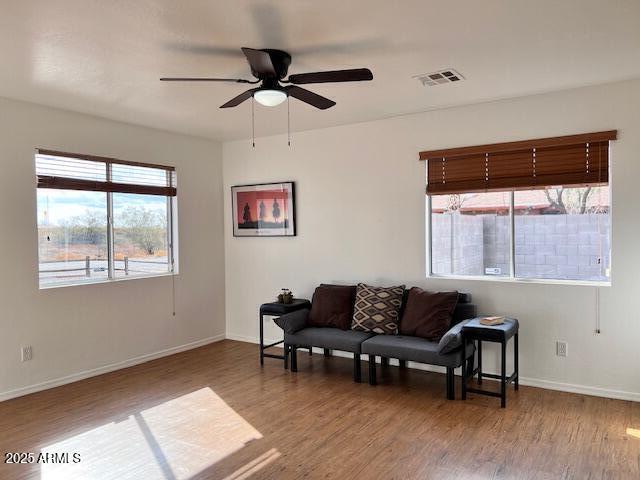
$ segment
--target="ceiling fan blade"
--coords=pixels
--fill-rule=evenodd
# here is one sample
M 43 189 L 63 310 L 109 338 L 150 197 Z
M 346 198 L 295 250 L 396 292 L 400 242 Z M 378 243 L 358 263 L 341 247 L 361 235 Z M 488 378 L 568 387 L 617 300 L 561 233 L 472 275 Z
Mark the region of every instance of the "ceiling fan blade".
M 312 92 L 303 88 L 295 86 L 286 86 L 285 89 L 289 95 L 299 100 L 309 104 L 317 108 L 322 110 L 327 109 L 335 105 L 335 102 L 327 98 Z
M 246 83 L 257 83 L 257 81 L 255 82 L 243 79 L 214 78 L 200 77 L 162 77 L 159 81 L 188 81 L 211 82 L 223 82 Z
M 306 73 L 290 75 L 288 81 L 294 84 L 303 84 L 320 83 L 339 82 L 368 81 L 373 79 L 373 74 L 368 68 L 360 68 L 358 69 L 354 69 L 330 71 Z
M 244 92 L 230 100 L 224 104 L 219 107 L 221 108 L 228 108 L 237 106 L 248 99 L 252 97 L 253 93 L 259 89 L 255 88 L 254 89 L 250 89 Z
M 242 47 L 242 50 L 246 57 L 251 68 L 253 75 L 259 78 L 266 77 L 276 78 L 277 74 L 274 66 L 272 62 L 271 57 L 267 52 L 246 47 Z

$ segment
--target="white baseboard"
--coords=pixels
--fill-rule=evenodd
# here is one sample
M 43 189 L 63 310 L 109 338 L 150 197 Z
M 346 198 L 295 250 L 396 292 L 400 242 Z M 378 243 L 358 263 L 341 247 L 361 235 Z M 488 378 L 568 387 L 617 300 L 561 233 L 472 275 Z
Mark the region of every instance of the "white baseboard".
M 589 395 L 614 399 L 625 400 L 640 402 L 640 393 L 609 389 L 597 387 L 564 383 L 526 377 L 521 377 L 520 384 L 523 385 L 578 394 Z
M 235 334 L 231 333 L 227 333 L 225 337 L 226 339 L 240 341 L 248 343 L 252 343 L 257 344 L 259 343 L 259 337 L 253 337 Z M 268 339 L 264 339 L 265 343 L 272 343 L 279 340 L 276 339 L 272 340 Z
M 75 373 L 67 376 L 61 377 L 36 384 L 3 392 L 0 392 L 0 402 L 25 395 L 71 383 L 88 378 L 143 363 L 159 358 L 189 350 L 225 339 L 225 335 L 221 334 L 163 350 L 143 355 L 119 362 Z
M 526 377 L 520 377 L 519 381 L 520 385 L 530 386 L 540 388 L 559 391 L 607 398 L 640 402 L 640 393 L 609 389 L 584 385 L 579 385 Z M 441 367 L 410 362 L 407 362 L 407 367 L 425 371 L 440 373 L 445 373 L 445 368 Z M 258 337 L 249 337 L 241 335 L 232 334 L 228 334 L 226 338 L 251 343 L 259 343 Z M 352 353 L 336 351 L 332 355 L 340 357 L 352 358 Z M 395 366 L 399 363 L 395 360 L 390 358 L 390 364 Z M 314 352 L 322 353 L 322 349 L 314 349 Z M 460 376 L 460 369 L 456 369 L 456 374 Z M 265 340 L 266 344 L 272 341 Z M 490 381 L 494 379 L 485 379 Z

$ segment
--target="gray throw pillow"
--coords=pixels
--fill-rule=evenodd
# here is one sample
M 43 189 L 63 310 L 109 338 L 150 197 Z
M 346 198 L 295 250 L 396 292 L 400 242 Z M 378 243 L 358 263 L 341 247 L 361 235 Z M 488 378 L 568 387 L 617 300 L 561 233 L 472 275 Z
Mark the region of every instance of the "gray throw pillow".
M 309 314 L 309 309 L 302 309 L 281 316 L 275 319 L 275 323 L 287 333 L 289 334 L 293 334 L 307 326 L 307 322 Z
M 458 323 L 449 329 L 442 337 L 439 342 L 438 349 L 438 353 L 442 355 L 449 353 L 453 351 L 462 346 L 462 329 L 464 325 L 470 321 L 470 319 L 464 320 Z

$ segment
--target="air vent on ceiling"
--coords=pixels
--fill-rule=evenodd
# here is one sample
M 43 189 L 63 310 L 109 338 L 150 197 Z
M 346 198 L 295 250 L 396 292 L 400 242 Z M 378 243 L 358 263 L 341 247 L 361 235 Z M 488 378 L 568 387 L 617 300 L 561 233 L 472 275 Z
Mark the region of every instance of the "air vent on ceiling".
M 445 69 L 434 72 L 418 75 L 417 75 L 412 78 L 417 78 L 425 86 L 433 86 L 455 82 L 463 80 L 464 78 L 460 73 L 453 69 L 449 68 L 450 69 Z

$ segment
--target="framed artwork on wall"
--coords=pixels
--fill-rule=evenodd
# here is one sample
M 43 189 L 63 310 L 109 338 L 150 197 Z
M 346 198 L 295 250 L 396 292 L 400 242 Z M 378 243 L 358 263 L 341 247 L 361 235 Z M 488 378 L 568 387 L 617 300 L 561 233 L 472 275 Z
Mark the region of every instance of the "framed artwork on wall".
M 260 236 L 295 236 L 295 211 L 294 182 L 282 182 L 278 183 L 273 183 L 231 186 L 232 199 L 233 231 L 234 237 Z

